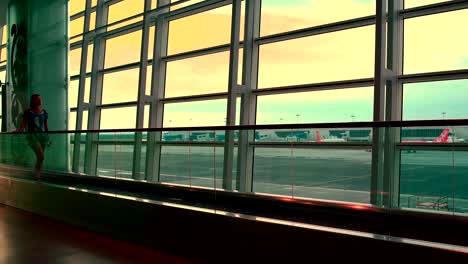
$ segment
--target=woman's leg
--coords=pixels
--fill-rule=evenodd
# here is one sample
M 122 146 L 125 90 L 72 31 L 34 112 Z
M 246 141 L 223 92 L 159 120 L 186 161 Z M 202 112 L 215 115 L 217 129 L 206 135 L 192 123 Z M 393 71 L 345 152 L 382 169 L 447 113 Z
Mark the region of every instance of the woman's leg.
M 36 144 L 32 146 L 34 152 L 36 156 L 36 162 L 34 170 L 35 174 L 35 177 L 40 177 L 40 174 L 42 167 L 44 159 L 44 147 L 40 144 Z

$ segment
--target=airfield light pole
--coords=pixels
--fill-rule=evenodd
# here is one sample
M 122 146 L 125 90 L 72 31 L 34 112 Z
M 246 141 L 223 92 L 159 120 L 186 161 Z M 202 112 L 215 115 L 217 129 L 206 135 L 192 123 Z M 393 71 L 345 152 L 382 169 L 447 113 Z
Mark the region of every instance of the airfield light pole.
M 296 122 L 298 125 L 299 121 L 300 114 L 296 114 Z
M 446 116 L 446 112 L 443 112 L 441 113 L 444 120 L 445 120 Z

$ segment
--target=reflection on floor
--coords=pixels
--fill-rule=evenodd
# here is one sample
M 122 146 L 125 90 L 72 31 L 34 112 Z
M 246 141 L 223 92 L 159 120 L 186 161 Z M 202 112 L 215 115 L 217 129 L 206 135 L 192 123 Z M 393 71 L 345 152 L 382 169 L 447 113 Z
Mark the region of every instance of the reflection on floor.
M 0 263 L 122 263 L 195 263 L 195 262 L 127 242 L 117 240 L 88 231 L 83 230 L 63 223 L 6 206 L 0 204 Z

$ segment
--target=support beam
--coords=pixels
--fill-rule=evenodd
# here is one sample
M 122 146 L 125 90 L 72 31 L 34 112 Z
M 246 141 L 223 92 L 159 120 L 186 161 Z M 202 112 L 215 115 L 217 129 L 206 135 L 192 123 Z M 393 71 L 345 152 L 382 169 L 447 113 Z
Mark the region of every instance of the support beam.
M 149 38 L 150 32 L 151 20 L 149 16 L 145 16 L 143 21 L 142 40 L 140 56 L 139 71 L 138 99 L 137 109 L 136 128 L 143 129 L 145 125 L 144 122 L 146 89 L 146 85 L 148 60 L 148 56 Z M 141 132 L 135 132 L 134 144 L 133 159 L 132 173 L 133 179 L 141 180 L 146 178 L 142 175 L 140 166 L 141 162 L 142 143 L 143 133 Z M 145 0 L 145 4 L 144 9 L 145 13 L 151 9 L 152 0 Z
M 100 120 L 101 110 L 97 106 L 102 102 L 102 96 L 103 74 L 101 72 L 104 67 L 105 48 L 106 44 L 105 40 L 98 36 L 94 38 L 93 60 L 92 69 L 88 116 L 88 130 L 96 130 L 100 129 Z M 99 136 L 97 133 L 88 133 L 86 136 L 85 163 L 85 174 L 95 175 L 97 172 L 98 144 L 97 144 Z M 96 22 L 96 28 L 107 24 L 108 11 L 104 0 L 98 0 L 98 4 L 96 14 L 97 19 Z M 98 30 L 97 34 L 104 32 L 105 28 Z
M 233 0 L 232 7 L 231 36 L 230 51 L 229 74 L 227 108 L 226 125 L 231 126 L 235 126 L 236 114 L 236 103 L 238 91 L 238 74 L 240 30 L 241 5 L 242 1 L 240 0 Z M 225 138 L 223 172 L 223 189 L 232 190 L 232 176 L 234 153 L 234 130 L 225 131 Z
M 260 1 L 246 1 L 245 21 L 243 58 L 242 84 L 243 88 L 241 93 L 240 125 L 255 125 L 257 95 L 252 93 L 257 89 L 259 50 L 259 46 L 254 40 L 259 37 L 260 27 Z M 249 144 L 255 140 L 255 130 L 248 131 L 244 130 L 239 133 L 238 159 L 237 166 L 237 170 L 236 189 L 242 192 L 252 192 L 252 187 L 253 165 L 254 147 Z
M 82 130 L 83 113 L 86 108 L 84 100 L 85 90 L 87 62 L 88 53 L 88 49 L 89 35 L 85 34 L 83 38 L 81 49 L 80 68 L 79 82 L 78 97 L 75 126 L 75 130 Z M 70 135 L 75 138 L 74 143 L 72 162 L 72 171 L 76 173 L 80 173 L 79 169 L 81 148 L 81 134 Z M 91 0 L 86 0 L 84 25 L 83 32 L 88 32 L 90 25 L 90 18 Z M 70 87 L 70 80 L 69 85 Z
M 159 128 L 163 126 L 163 117 L 164 105 L 161 101 L 164 97 L 166 69 L 166 63 L 161 59 L 167 55 L 169 21 L 162 16 L 158 16 L 156 23 L 155 42 L 152 69 L 151 105 L 150 110 L 150 127 L 157 127 Z M 148 138 L 146 162 L 146 180 L 154 182 L 159 182 L 159 174 L 161 150 L 161 145 L 157 142 L 161 140 L 162 132 L 152 132 L 148 134 Z M 166 6 L 171 2 L 168 0 L 158 0 L 158 7 Z M 162 11 L 169 12 L 169 7 L 167 7 Z

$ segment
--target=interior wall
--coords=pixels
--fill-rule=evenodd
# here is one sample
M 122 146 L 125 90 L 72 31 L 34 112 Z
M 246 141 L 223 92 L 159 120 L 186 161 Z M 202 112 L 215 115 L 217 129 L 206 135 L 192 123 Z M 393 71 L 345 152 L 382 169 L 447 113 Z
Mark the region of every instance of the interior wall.
M 43 108 L 47 110 L 49 117 L 48 121 L 50 130 L 66 130 L 68 117 L 67 106 L 67 98 L 68 76 L 67 72 L 68 56 L 68 29 L 67 0 L 50 0 L 46 1 L 26 0 L 9 0 L 8 5 L 8 25 L 10 33 L 8 43 L 9 60 L 8 75 L 9 84 L 6 104 L 8 113 L 7 130 L 11 131 L 16 129 L 20 124 L 23 113 L 29 106 L 29 99 L 32 94 L 40 94 L 43 100 Z M 67 135 L 50 135 L 50 141 L 54 146 L 46 149 L 45 169 L 53 169 L 66 170 L 68 162 L 68 152 Z M 31 161 L 35 159 L 27 144 L 24 148 L 12 148 L 13 162 L 25 165 L 30 165 Z

